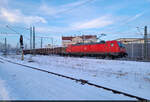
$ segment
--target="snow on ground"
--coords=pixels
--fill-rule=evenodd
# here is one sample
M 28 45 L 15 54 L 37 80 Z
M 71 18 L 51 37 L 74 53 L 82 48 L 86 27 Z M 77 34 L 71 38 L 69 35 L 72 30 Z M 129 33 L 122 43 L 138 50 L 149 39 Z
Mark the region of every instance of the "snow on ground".
M 44 56 L 40 55 L 32 56 L 32 60 L 35 62 L 28 62 L 31 56 L 26 54 L 24 62 L 20 60 L 21 56 L 17 56 L 13 55 L 12 56 L 8 56 L 8 59 L 10 59 L 16 62 L 25 64 L 40 68 L 54 72 L 62 74 L 80 79 L 84 79 L 97 84 L 114 89 L 129 93 L 138 96 L 145 98 L 150 99 L 150 91 L 149 93 L 150 87 L 150 63 L 148 62 L 125 61 L 113 60 L 96 59 L 84 58 L 63 57 L 59 56 Z
M 14 64 L 12 64 L 8 62 L 2 62 L 0 59 L 0 100 L 137 100 L 133 98 L 132 98 L 122 95 L 112 93 L 112 92 L 101 89 L 91 86 L 84 84 L 86 85 L 81 85 L 81 84 L 71 80 L 54 75 L 53 75 L 35 70 L 25 67 Z

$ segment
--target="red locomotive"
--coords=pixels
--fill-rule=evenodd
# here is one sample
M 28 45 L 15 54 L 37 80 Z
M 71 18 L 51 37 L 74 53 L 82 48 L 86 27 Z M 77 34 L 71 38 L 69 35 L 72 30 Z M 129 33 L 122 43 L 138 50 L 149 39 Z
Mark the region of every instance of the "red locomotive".
M 69 55 L 73 55 L 88 56 L 93 56 L 97 57 L 98 56 L 104 58 L 107 56 L 114 58 L 119 57 L 123 57 L 127 56 L 126 50 L 124 46 L 121 42 L 117 41 L 113 40 L 115 41 L 102 41 L 98 43 L 93 43 L 81 44 L 77 44 L 71 45 L 66 48 L 66 53 Z
M 117 58 L 126 57 L 127 55 L 126 50 L 124 46 L 121 42 L 113 40 L 114 41 L 103 41 L 96 43 L 82 43 L 70 45 L 67 47 L 66 48 L 64 47 L 50 48 L 45 48 L 35 49 L 35 51 L 28 50 L 24 50 L 24 54 L 30 54 L 34 53 L 39 54 L 54 54 L 68 56 L 88 56 L 99 57 L 104 58 L 108 56 L 109 57 L 113 58 Z

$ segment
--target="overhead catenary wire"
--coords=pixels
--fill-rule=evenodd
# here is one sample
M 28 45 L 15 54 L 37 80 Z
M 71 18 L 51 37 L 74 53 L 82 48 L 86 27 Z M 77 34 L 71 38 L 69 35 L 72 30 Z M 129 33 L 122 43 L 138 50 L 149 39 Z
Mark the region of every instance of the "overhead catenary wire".
M 21 33 L 19 33 L 15 30 L 10 27 L 8 26 L 10 25 L 6 25 L 6 27 L 10 29 L 10 30 L 15 32 L 16 34 L 21 35 Z M 31 40 L 25 36 L 23 37 L 27 40 Z
M 132 28 L 133 29 L 133 27 L 131 27 L 131 22 L 132 22 L 138 18 L 143 16 L 136 16 L 135 15 L 127 18 L 125 19 L 120 21 L 121 23 L 118 24 L 118 27 L 115 27 L 113 28 L 111 27 L 110 31 L 112 29 L 115 29 L 116 30 L 115 33 L 120 33 L 120 31 L 121 29 L 117 29 L 117 28 L 120 28 L 121 26 L 127 26 L 129 30 L 129 28 Z M 142 12 L 142 15 L 144 15 L 145 13 L 150 12 L 148 10 L 146 10 Z M 135 14 L 138 15 L 139 13 Z M 134 30 L 136 27 L 134 27 Z M 132 18 L 134 18 L 133 20 Z M 123 23 L 122 22 L 123 22 Z M 129 25 L 130 24 L 130 25 Z M 116 29 L 117 29 L 117 30 Z
M 61 13 L 65 13 L 77 8 L 78 8 L 91 2 L 95 1 L 96 0 L 87 0 L 83 2 L 82 3 L 71 8 L 65 10 L 61 12 L 56 13 L 58 14 Z M 131 18 L 126 19 L 124 20 L 127 21 L 126 23 L 125 21 L 125 23 L 120 26 L 122 26 L 127 24 L 128 26 L 128 23 L 131 23 L 129 22 L 128 22 Z M 19 27 L 15 26 L 18 28 L 24 29 L 28 29 L 29 28 L 23 27 Z M 119 31 L 119 33 L 120 33 L 120 32 Z M 29 41 L 29 38 L 28 39 Z
M 10 27 L 9 27 L 9 25 L 6 25 L 6 27 L 15 32 L 14 34 L 21 35 L 21 33 L 19 33 L 18 32 Z M 25 30 L 31 30 L 25 27 L 18 27 L 22 29 L 23 28 L 25 32 Z M 30 41 L 30 38 L 27 37 L 24 35 L 24 37 L 26 40 Z M 36 40 L 36 42 L 41 43 L 39 40 Z M 44 37 L 44 38 L 48 38 L 48 37 Z M 38 37 L 38 36 L 35 36 L 35 37 Z M 35 46 L 37 43 L 35 43 Z M 15 25 L 14 27 L 16 27 Z M 50 37 L 49 38 L 50 38 Z
M 57 14 L 57 15 L 69 12 L 75 9 L 80 8 L 80 7 L 94 1 L 96 0 L 86 0 L 86 1 L 82 3 L 71 8 L 67 9 L 63 11 L 61 11 L 55 14 Z M 52 15 L 51 17 L 53 17 Z

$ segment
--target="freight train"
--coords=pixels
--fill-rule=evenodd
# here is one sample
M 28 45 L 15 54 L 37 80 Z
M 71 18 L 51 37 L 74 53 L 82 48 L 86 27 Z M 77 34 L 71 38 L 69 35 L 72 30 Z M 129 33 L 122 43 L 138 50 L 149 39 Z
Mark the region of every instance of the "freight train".
M 68 47 L 62 47 L 52 48 L 54 49 L 50 48 L 43 48 L 31 50 L 24 50 L 24 54 L 34 54 L 32 53 L 39 54 L 45 54 L 43 55 L 51 54 L 55 54 L 65 56 L 78 56 L 82 57 L 84 56 L 97 57 L 102 58 L 109 57 L 113 59 L 115 58 L 119 58 L 126 57 L 127 55 L 126 50 L 123 44 L 119 41 L 114 40 L 112 41 L 103 41 L 95 43 L 81 43 L 69 45 Z

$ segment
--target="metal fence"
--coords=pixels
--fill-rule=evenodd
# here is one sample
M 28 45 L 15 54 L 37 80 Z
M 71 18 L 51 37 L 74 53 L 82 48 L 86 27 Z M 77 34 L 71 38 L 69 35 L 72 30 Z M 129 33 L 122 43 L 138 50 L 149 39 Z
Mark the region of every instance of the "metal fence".
M 130 59 L 143 60 L 144 58 L 144 43 L 131 43 L 129 44 L 125 44 L 126 50 L 128 54 L 128 58 Z M 147 52 L 148 50 L 147 58 L 150 59 L 150 42 L 149 40 L 148 45 Z

